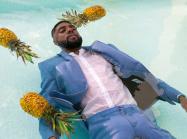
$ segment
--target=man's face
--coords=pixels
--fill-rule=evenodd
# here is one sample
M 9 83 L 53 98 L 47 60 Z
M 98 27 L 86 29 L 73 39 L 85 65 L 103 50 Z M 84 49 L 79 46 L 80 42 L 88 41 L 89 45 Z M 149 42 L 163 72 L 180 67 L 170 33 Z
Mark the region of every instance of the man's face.
M 67 49 L 78 48 L 76 47 L 81 47 L 82 42 L 82 38 L 79 34 L 76 28 L 76 27 L 69 23 L 63 22 L 59 24 L 56 28 L 53 35 L 54 43 Z

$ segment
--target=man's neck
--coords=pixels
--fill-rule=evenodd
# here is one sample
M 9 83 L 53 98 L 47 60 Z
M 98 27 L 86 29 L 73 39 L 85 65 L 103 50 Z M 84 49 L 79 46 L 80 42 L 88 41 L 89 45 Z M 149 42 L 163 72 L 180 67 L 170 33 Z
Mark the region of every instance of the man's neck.
M 69 49 L 65 49 L 66 52 L 69 53 L 74 52 L 72 53 L 79 54 L 79 49 L 80 51 L 81 47 L 77 48 Z

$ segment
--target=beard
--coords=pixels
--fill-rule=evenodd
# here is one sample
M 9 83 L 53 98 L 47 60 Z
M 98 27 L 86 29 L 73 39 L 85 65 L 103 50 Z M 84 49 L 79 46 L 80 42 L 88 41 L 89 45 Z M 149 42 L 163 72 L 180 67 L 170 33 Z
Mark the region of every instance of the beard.
M 67 37 L 67 38 L 65 42 L 61 42 L 59 45 L 61 48 L 70 49 L 80 48 L 82 44 L 82 37 L 81 36 L 77 36 L 77 39 L 75 40 L 71 40 L 70 37 L 72 36 Z

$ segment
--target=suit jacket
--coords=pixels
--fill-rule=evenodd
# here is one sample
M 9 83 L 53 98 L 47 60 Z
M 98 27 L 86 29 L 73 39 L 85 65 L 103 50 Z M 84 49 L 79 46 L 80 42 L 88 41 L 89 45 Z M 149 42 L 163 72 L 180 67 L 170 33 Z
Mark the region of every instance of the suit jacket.
M 55 108 L 64 110 L 65 111 L 74 111 L 79 109 L 80 103 L 82 99 L 87 92 L 88 86 L 86 79 L 79 65 L 75 59 L 70 55 L 64 51 L 62 51 L 55 56 L 40 63 L 39 64 L 39 70 L 40 68 L 42 82 L 41 83 L 41 90 L 40 94 L 46 98 Z M 139 81 L 148 83 L 151 88 L 155 92 L 157 96 L 156 98 L 166 101 L 171 104 L 175 104 L 175 102 L 178 102 L 178 96 L 183 95 L 179 91 L 173 88 L 167 84 L 163 81 L 157 78 L 142 64 L 138 61 L 134 59 L 111 44 L 106 44 L 100 41 L 96 41 L 89 46 L 83 48 L 91 52 L 95 52 L 99 54 L 109 62 L 112 64 L 115 72 L 122 80 L 129 89 L 132 94 L 139 88 L 136 86 L 140 84 L 131 80 L 135 78 L 139 79 Z M 59 136 L 54 132 L 53 132 L 49 126 L 40 118 L 40 125 L 39 127 L 40 133 L 43 139 L 47 139 L 49 137 L 54 135 Z M 87 132 L 87 131 L 83 123 L 79 122 L 77 126 L 85 131 L 82 132 Z M 147 101 L 145 97 L 140 101 Z

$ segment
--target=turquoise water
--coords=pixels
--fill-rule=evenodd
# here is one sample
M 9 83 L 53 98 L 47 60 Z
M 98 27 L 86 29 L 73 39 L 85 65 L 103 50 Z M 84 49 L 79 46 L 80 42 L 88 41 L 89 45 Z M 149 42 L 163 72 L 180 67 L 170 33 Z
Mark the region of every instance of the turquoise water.
M 42 58 L 35 60 L 35 64 L 29 64 L 25 65 L 8 51 L 4 48 L 0 48 L 0 53 L 1 57 L 0 61 L 1 65 L 0 72 L 0 113 L 0 138 L 13 139 L 40 139 L 38 128 L 38 121 L 22 111 L 19 105 L 19 100 L 26 91 L 40 91 L 40 74 L 37 65 L 37 63 L 58 53 L 60 49 L 54 45 L 50 36 L 51 29 L 63 11 L 68 10 L 72 8 L 80 11 L 85 8 L 92 5 L 97 4 L 103 5 L 107 11 L 107 16 L 96 22 L 90 23 L 88 26 L 78 29 L 83 38 L 83 45 L 89 45 L 95 40 L 99 40 L 107 43 L 111 43 L 115 45 L 125 52 L 139 60 L 147 66 L 154 74 L 182 92 L 187 95 L 186 79 L 187 77 L 187 64 L 185 61 L 187 58 L 187 44 L 186 42 L 187 30 L 186 26 L 187 22 L 187 0 L 101 0 L 32 0 L 28 1 L 18 0 L 0 0 L 0 27 L 6 27 L 12 30 L 23 40 L 32 46 L 32 49 Z M 187 113 L 178 105 L 173 106 L 164 102 L 158 101 L 153 107 L 153 111 L 157 119 L 158 124 L 163 128 L 167 129 L 178 139 L 187 139 Z

